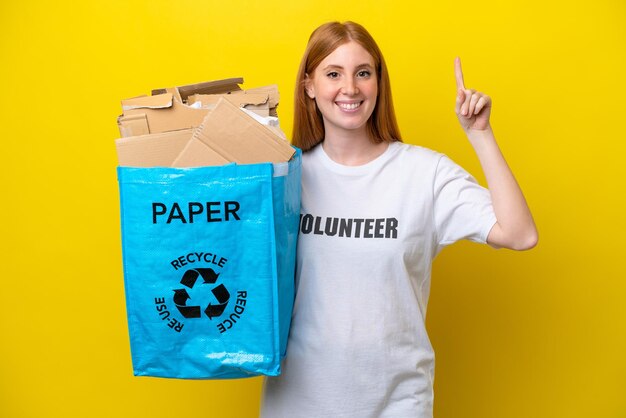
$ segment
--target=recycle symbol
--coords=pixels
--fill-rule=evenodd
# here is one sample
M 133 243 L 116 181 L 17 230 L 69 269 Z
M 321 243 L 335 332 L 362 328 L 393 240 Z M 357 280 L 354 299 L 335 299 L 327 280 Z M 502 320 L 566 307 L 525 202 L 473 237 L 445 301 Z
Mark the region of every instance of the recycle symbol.
M 181 315 L 187 318 L 201 318 L 202 305 L 187 305 L 187 301 L 192 299 L 187 290 L 187 288 L 191 291 L 194 296 L 192 303 L 199 303 L 195 300 L 199 300 L 202 293 L 207 293 L 205 285 L 211 285 L 216 283 L 219 274 L 210 268 L 198 268 L 187 270 L 180 281 L 186 288 L 175 289 L 173 300 Z M 230 294 L 224 285 L 221 284 L 212 288 L 211 292 L 219 304 L 211 304 L 210 301 L 204 310 L 205 315 L 210 319 L 222 315 L 229 301 Z M 203 282 L 197 283 L 199 277 L 203 278 Z

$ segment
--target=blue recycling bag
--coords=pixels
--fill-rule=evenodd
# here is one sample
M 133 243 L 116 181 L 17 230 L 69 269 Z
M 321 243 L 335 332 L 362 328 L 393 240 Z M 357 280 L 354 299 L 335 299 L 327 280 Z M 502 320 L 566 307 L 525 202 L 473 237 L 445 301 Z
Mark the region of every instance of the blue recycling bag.
M 300 208 L 301 153 L 299 149 L 289 163 L 271 163 L 190 168 L 145 168 L 117 167 L 120 195 L 124 278 L 132 360 L 135 375 L 181 378 L 235 378 L 259 375 L 279 375 L 281 358 L 285 355 L 294 296 L 295 255 Z

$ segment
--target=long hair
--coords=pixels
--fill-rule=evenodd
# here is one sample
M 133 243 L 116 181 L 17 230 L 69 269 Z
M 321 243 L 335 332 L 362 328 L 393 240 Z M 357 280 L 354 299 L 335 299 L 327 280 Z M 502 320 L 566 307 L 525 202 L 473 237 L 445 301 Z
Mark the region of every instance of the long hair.
M 314 99 L 310 98 L 305 91 L 305 82 L 307 75 L 311 76 L 320 63 L 339 46 L 354 40 L 360 45 L 373 57 L 375 66 L 378 86 L 378 92 L 376 104 L 372 114 L 367 122 L 366 128 L 369 139 L 375 143 L 401 141 L 392 101 L 390 83 L 388 72 L 383 56 L 375 41 L 363 26 L 353 22 L 348 21 L 343 23 L 337 22 L 330 22 L 322 25 L 313 32 L 310 37 L 298 71 L 295 91 L 293 144 L 304 151 L 308 151 L 323 140 L 325 135 L 323 119 Z

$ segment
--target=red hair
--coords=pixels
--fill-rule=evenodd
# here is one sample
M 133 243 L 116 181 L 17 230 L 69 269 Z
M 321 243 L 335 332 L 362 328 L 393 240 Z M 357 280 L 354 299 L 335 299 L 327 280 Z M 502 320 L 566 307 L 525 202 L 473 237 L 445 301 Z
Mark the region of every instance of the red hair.
M 323 141 L 325 134 L 322 115 L 318 109 L 315 100 L 310 98 L 305 91 L 305 83 L 307 75 L 311 75 L 320 63 L 339 46 L 354 40 L 360 45 L 373 57 L 378 85 L 378 94 L 375 108 L 367 123 L 366 129 L 370 140 L 375 143 L 401 141 L 400 133 L 396 121 L 391 94 L 390 82 L 387 68 L 381 52 L 374 40 L 364 27 L 356 23 L 348 21 L 343 23 L 337 22 L 331 22 L 321 25 L 311 34 L 303 57 L 298 72 L 295 90 L 293 144 L 304 151 L 308 151 L 316 145 Z

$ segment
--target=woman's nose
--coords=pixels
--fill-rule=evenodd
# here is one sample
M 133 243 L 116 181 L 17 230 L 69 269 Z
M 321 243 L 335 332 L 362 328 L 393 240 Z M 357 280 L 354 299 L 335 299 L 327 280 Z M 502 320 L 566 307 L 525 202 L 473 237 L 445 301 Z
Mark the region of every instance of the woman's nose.
M 352 78 L 349 77 L 345 79 L 345 82 L 343 86 L 342 92 L 347 95 L 354 95 L 358 93 L 358 87 L 356 81 Z

